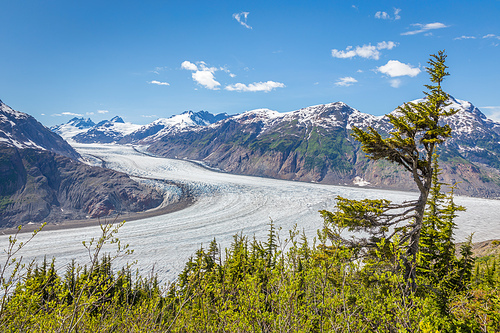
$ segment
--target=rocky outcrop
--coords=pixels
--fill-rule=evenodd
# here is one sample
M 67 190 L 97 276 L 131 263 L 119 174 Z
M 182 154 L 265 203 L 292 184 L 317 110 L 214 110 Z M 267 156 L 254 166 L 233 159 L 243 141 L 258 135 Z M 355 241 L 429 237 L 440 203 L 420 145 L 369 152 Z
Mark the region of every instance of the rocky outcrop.
M 0 182 L 0 227 L 9 227 L 30 222 L 47 222 L 51 223 L 67 220 L 82 219 L 111 216 L 121 213 L 143 211 L 160 205 L 163 200 L 162 195 L 156 191 L 131 180 L 127 175 L 112 170 L 89 166 L 64 156 L 40 149 L 20 149 L 0 144 L 0 171 L 2 175 Z

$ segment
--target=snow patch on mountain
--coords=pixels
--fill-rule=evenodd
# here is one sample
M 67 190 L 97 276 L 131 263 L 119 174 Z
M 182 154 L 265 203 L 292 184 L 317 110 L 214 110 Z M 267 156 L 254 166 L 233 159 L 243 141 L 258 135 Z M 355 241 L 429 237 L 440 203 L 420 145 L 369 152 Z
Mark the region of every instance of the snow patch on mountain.
M 0 145 L 14 147 L 18 149 L 35 149 L 51 151 L 74 159 L 80 158 L 78 153 L 65 141 L 58 135 L 54 133 L 44 126 L 31 116 L 25 113 L 13 109 L 0 101 Z
M 65 124 L 57 125 L 50 128 L 53 132 L 58 134 L 66 140 L 69 141 L 75 136 L 79 134 L 87 131 L 91 128 L 96 125 L 90 118 L 86 119 L 82 117 L 74 117 Z
M 121 117 L 116 116 L 110 120 L 105 120 L 100 122 L 96 125 L 72 137 L 76 142 L 87 143 L 107 143 L 116 142 L 125 136 L 139 129 L 142 126 L 140 125 L 133 124 L 129 122 L 124 122 Z
M 228 115 L 224 113 L 214 115 L 206 111 L 192 112 L 194 111 L 186 111 L 179 115 L 175 115 L 169 118 L 161 118 L 156 120 L 149 124 L 142 126 L 138 129 L 130 134 L 121 141 L 127 142 L 139 142 L 145 144 L 159 140 L 164 136 L 177 132 L 185 130 L 195 130 L 198 128 L 204 127 L 228 117 Z
M 18 111 L 14 110 L 5 104 L 0 100 L 0 112 L 5 114 L 0 115 L 0 120 L 3 121 L 8 120 L 9 116 L 15 119 L 26 119 L 30 116 L 25 113 Z
M 500 123 L 499 123 L 487 118 L 481 111 L 470 102 L 454 98 L 451 95 L 446 102 L 448 105 L 443 109 L 447 111 L 456 110 L 457 114 L 442 118 L 443 124 L 448 124 L 451 128 L 453 132 L 452 141 L 459 138 L 462 139 L 472 139 L 472 137 L 480 135 L 481 136 L 488 135 L 489 131 L 493 131 L 500 135 Z M 426 98 L 412 100 L 410 103 L 421 103 L 426 101 Z M 396 109 L 390 113 L 396 116 L 400 115 L 400 112 Z

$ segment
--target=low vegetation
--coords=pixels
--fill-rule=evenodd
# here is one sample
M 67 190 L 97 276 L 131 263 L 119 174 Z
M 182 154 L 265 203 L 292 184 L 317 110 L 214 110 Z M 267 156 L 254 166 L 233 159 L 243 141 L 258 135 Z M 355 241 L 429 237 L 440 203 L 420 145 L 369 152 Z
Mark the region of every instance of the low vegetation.
M 437 238 L 441 241 L 430 244 L 423 236 L 415 290 L 407 294 L 403 259 L 406 254 L 398 250 L 397 243 L 381 244 L 379 249 L 362 258 L 352 249 L 348 249 L 333 237 L 334 227 L 325 219 L 325 224 L 313 242 L 294 229 L 284 238 L 270 222 L 267 241 L 260 241 L 236 234 L 230 247 L 222 251 L 214 239 L 207 248 L 200 248 L 188 262 L 176 281 L 168 285 L 159 285 L 155 276 L 139 276 L 128 266 L 117 271 L 111 266 L 114 259 L 130 251 L 115 238 L 119 226 L 103 225 L 101 238 L 85 243 L 89 256 L 89 263 L 83 267 L 70 263 L 64 272 L 56 272 L 54 260 L 27 266 L 23 276 L 14 255 L 18 246 L 12 237 L 6 265 L 2 266 L 2 304 L 0 310 L 1 331 L 20 332 L 283 332 L 495 332 L 500 331 L 500 275 L 498 271 L 498 256 L 490 256 L 474 263 L 468 242 L 461 249 L 461 259 L 456 259 L 453 242 L 442 233 Z M 101 255 L 102 246 L 108 242 L 117 244 L 117 252 Z M 10 267 L 13 275 L 6 274 L 5 267 Z

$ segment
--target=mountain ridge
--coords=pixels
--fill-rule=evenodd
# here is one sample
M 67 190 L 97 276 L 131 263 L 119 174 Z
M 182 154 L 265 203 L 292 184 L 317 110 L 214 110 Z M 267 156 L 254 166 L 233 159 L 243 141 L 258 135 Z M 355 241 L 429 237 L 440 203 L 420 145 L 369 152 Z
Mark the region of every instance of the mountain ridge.
M 35 120 L 31 115 L 14 110 L 0 101 L 0 184 L 0 227 L 11 227 L 32 222 L 37 223 L 46 222 L 55 223 L 68 220 L 97 218 L 131 212 L 138 212 L 159 206 L 163 201 L 162 193 L 132 180 L 128 175 L 108 169 L 86 165 L 79 161 L 81 157 L 64 139 Z
M 198 114 L 190 111 L 167 118 L 161 118 L 113 141 L 117 143 L 150 145 L 148 149 L 151 153 L 172 158 L 185 158 L 203 161 L 208 165 L 227 172 L 249 175 L 341 185 L 351 185 L 404 190 L 415 190 L 412 179 L 393 164 L 366 159 L 358 142 L 351 137 L 352 127 L 366 128 L 370 126 L 387 136 L 392 127 L 387 116 L 376 116 L 362 112 L 342 102 L 315 105 L 284 113 L 268 109 L 257 109 L 230 116 L 224 114 L 218 119 L 197 123 L 191 118 Z M 500 124 L 488 118 L 470 102 L 450 97 L 448 108 L 455 108 L 459 111 L 445 120 L 453 130 L 452 137 L 443 144 L 440 150 L 443 181 L 452 184 L 459 182 L 456 193 L 460 194 L 485 197 L 500 197 Z
M 213 167 L 234 173 L 338 185 L 361 185 L 382 188 L 408 190 L 415 190 L 414 184 L 406 173 L 394 165 L 383 161 L 373 161 L 366 158 L 359 145 L 350 135 L 353 126 L 365 128 L 370 126 L 387 135 L 391 128 L 387 117 L 365 114 L 341 102 L 317 105 L 285 113 L 261 109 L 246 112 L 194 131 L 185 131 L 166 136 L 150 145 L 148 151 L 162 156 L 201 160 Z M 459 182 L 456 193 L 468 195 L 495 198 L 500 196 L 500 150 L 498 130 L 499 124 L 489 119 L 469 102 L 453 99 L 455 106 L 460 106 L 459 112 L 447 120 L 456 133 L 440 150 L 443 172 L 442 179 L 451 184 Z

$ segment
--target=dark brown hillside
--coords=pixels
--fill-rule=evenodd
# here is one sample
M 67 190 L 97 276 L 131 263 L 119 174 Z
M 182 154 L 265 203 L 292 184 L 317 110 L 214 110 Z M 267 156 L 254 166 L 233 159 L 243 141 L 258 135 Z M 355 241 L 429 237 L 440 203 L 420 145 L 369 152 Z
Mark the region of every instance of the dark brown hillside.
M 0 182 L 1 199 L 0 214 L 0 227 L 9 227 L 30 222 L 46 222 L 53 223 L 68 219 L 79 219 L 103 217 L 119 213 L 143 211 L 158 206 L 163 199 L 161 194 L 132 180 L 125 174 L 110 170 L 97 167 L 92 167 L 66 157 L 48 151 L 33 149 L 18 149 L 14 147 L 0 146 L 0 170 L 2 174 Z

